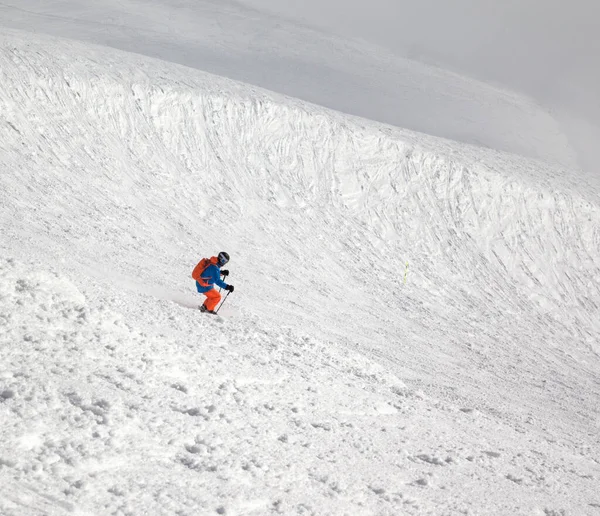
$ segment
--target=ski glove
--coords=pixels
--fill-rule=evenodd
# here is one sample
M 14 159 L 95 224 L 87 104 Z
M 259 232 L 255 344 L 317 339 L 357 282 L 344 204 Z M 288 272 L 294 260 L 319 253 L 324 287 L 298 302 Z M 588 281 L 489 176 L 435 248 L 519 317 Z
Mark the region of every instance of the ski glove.
M 228 285 L 225 290 L 230 291 L 228 292 L 233 292 L 234 290 L 234 286 L 232 285 Z
M 227 277 L 229 275 L 229 271 L 227 270 L 222 270 L 221 273 L 222 276 Z

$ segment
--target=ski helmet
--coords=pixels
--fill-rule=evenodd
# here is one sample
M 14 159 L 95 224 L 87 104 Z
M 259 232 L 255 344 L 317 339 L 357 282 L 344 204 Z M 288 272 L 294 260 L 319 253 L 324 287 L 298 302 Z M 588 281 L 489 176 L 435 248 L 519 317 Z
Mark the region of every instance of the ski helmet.
M 220 252 L 218 255 L 218 263 L 220 267 L 224 265 L 228 262 L 230 258 L 228 253 L 224 252 Z

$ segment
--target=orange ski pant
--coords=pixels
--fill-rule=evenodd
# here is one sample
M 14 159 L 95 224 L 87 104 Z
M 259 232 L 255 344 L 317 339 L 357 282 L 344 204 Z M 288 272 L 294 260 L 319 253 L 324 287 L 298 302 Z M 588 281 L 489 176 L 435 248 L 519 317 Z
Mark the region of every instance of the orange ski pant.
M 214 310 L 219 303 L 221 299 L 221 295 L 215 288 L 203 293 L 206 297 L 204 304 L 208 310 Z

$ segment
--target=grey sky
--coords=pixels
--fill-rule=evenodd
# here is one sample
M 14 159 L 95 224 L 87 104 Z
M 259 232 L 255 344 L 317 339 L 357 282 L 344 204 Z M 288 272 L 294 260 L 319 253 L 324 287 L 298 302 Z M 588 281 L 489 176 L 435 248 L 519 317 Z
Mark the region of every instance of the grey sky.
M 600 3 L 596 0 L 432 0 L 305 0 L 293 3 L 276 0 L 240 0 L 243 5 L 268 10 L 347 37 L 361 38 L 386 47 L 399 55 L 431 63 L 526 94 L 539 102 L 560 121 L 579 155 L 581 167 L 600 177 L 597 143 L 600 138 Z
M 446 1 L 434 0 L 305 0 L 292 4 L 275 0 L 242 0 L 242 4 L 267 9 L 346 36 L 363 38 L 386 47 L 401 55 L 438 63 L 479 78 L 498 82 L 546 100 L 558 99 L 588 114 L 590 107 L 600 118 L 600 106 L 597 93 L 600 89 L 600 2 L 593 0 L 459 0 Z

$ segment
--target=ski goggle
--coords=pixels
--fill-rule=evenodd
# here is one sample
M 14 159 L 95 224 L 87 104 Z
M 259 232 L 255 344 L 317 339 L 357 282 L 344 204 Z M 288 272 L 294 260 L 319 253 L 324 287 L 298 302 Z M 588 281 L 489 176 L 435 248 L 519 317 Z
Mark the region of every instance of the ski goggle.
M 226 264 L 229 260 L 229 258 L 225 253 L 221 252 L 218 256 L 218 262 L 219 266 L 222 266 Z

